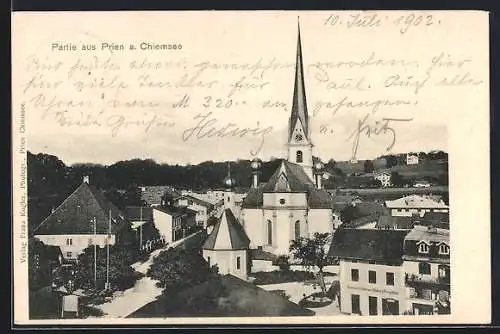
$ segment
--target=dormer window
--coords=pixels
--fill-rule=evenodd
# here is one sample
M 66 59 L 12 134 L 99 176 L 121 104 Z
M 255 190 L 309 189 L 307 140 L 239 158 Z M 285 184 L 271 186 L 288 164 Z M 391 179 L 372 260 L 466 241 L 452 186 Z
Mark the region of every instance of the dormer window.
M 281 205 L 284 205 L 285 203 L 285 199 L 283 198 L 282 197 L 279 201 Z
M 424 242 L 420 242 L 418 245 L 418 252 L 422 254 L 426 254 L 429 253 L 429 246 L 428 244 Z
M 449 246 L 443 243 L 439 245 L 439 254 L 442 255 L 448 255 L 449 253 Z

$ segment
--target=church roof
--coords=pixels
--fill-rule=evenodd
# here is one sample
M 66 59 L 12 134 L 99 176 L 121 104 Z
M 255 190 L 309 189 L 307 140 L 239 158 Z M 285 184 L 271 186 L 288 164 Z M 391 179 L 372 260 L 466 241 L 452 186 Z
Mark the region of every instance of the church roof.
M 108 233 L 109 215 L 111 211 L 111 234 L 115 233 L 125 225 L 126 220 L 123 214 L 117 207 L 104 197 L 102 193 L 93 186 L 83 182 L 80 186 L 57 207 L 34 231 L 34 235 L 50 235 L 73 234 L 88 234 L 93 233 L 94 226 L 91 222 L 95 216 L 96 220 L 96 233 L 100 234 L 104 234 Z
M 203 246 L 203 249 L 214 250 L 229 250 L 248 249 L 250 241 L 243 228 L 230 209 L 225 209 L 221 217 L 215 226 L 212 232 L 208 237 Z
M 296 65 L 295 78 L 292 108 L 289 127 L 289 141 L 291 138 L 294 130 L 296 126 L 297 122 L 301 122 L 306 138 L 309 139 L 309 129 L 307 107 L 305 89 L 303 69 L 302 52 L 301 48 L 300 27 L 299 25 L 298 30 L 297 48 L 296 59 Z
M 315 209 L 319 209 L 323 208 L 328 209 L 332 209 L 332 199 L 326 190 L 316 188 L 303 169 L 300 165 L 294 164 L 286 160 L 282 160 L 281 164 L 271 177 L 267 183 L 261 185 L 257 188 L 251 188 L 242 203 L 242 208 L 258 208 L 263 206 L 263 193 L 286 192 L 292 192 L 307 193 L 309 207 Z

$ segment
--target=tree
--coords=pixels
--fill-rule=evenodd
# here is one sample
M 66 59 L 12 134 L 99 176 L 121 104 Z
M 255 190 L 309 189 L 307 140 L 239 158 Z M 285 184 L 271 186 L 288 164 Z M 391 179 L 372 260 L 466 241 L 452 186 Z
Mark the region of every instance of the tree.
M 357 218 L 358 218 L 358 210 L 352 205 L 347 205 L 341 212 L 341 221 L 344 223 L 348 223 Z
M 302 237 L 297 240 L 292 240 L 290 247 L 290 252 L 294 258 L 300 260 L 302 265 L 306 267 L 317 267 L 319 270 L 320 284 L 324 295 L 326 295 L 326 290 L 323 275 L 323 268 L 330 263 L 332 259 L 328 256 L 328 244 L 330 233 L 314 233 L 313 238 L 306 238 Z
M 182 248 L 178 247 L 165 250 L 156 257 L 147 273 L 148 276 L 159 281 L 158 286 L 165 288 L 165 292 L 178 290 L 205 282 L 210 278 L 217 274 L 217 270 L 215 266 L 210 267 L 200 253 L 191 248 Z
M 109 280 L 111 290 L 124 290 L 132 287 L 137 279 L 141 277 L 141 274 L 135 271 L 131 266 L 137 256 L 135 250 L 122 247 L 118 245 L 110 246 L 109 269 Z M 106 247 L 96 247 L 97 253 L 97 260 L 96 264 L 97 272 L 97 276 L 96 287 L 94 283 L 94 246 L 88 246 L 83 253 L 79 255 L 77 268 L 76 279 L 77 284 L 84 290 L 90 291 L 103 289 L 106 281 L 107 256 Z
M 369 160 L 365 160 L 364 165 L 364 172 L 367 173 L 372 173 L 374 170 L 374 166 L 373 161 Z
M 392 167 L 397 165 L 398 164 L 398 160 L 396 156 L 392 155 L 387 155 L 389 156 L 385 156 L 386 162 L 386 168 L 392 168 Z
M 404 184 L 404 180 L 402 176 L 397 172 L 392 172 L 391 175 L 391 182 L 393 186 L 398 187 L 402 187 Z

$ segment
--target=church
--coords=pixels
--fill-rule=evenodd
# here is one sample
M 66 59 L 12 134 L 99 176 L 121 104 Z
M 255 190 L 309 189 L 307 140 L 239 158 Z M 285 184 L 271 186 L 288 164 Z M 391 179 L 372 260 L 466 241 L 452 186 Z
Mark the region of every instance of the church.
M 300 27 L 298 33 L 293 99 L 286 141 L 288 152 L 288 159 L 283 159 L 277 169 L 267 182 L 259 183 L 259 170 L 262 162 L 258 159 L 252 160 L 252 185 L 242 203 L 240 208 L 234 208 L 234 198 L 231 188 L 235 185 L 229 174 L 224 182 L 227 189 L 224 198 L 225 213 L 213 230 L 210 237 L 214 242 L 206 244 L 204 248 L 205 257 L 209 256 L 214 260 L 214 244 L 227 244 L 226 250 L 236 254 L 234 258 L 239 258 L 242 244 L 249 250 L 260 250 L 277 255 L 288 255 L 291 241 L 303 237 L 311 237 L 315 232 L 324 233 L 333 231 L 333 209 L 331 197 L 322 187 L 323 164 L 319 161 L 313 161 L 313 146 L 305 91 L 300 31 Z M 218 242 L 220 231 L 230 231 L 224 235 L 241 236 L 235 239 L 248 239 L 248 243 Z M 245 269 L 236 263 L 227 263 L 228 273 L 237 268 Z M 235 219 L 239 221 L 242 230 L 233 223 Z M 235 212 L 240 211 L 233 216 L 229 211 Z

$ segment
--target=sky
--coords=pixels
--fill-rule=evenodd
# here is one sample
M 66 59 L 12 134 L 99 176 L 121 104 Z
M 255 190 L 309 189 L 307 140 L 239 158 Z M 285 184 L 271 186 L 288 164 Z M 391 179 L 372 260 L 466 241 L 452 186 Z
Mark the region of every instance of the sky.
M 89 17 L 82 13 L 58 18 L 58 27 L 50 26 L 36 34 L 21 31 L 14 37 L 17 46 L 13 52 L 20 55 L 14 65 L 14 100 L 25 105 L 27 146 L 31 152 L 54 154 L 68 164 L 85 162 L 107 164 L 134 158 L 151 158 L 161 163 L 181 164 L 241 159 L 286 157 L 287 128 L 293 93 L 297 32 L 297 13 L 280 14 L 275 12 L 255 14 L 175 13 L 119 13 L 103 13 Z M 463 40 L 473 43 L 473 35 L 461 26 L 436 14 L 423 16 L 430 24 L 401 25 L 401 13 L 305 13 L 300 13 L 300 23 L 306 92 L 314 154 L 324 160 L 372 159 L 383 154 L 416 151 L 449 150 L 451 107 L 457 111 L 474 108 L 471 98 L 484 82 L 476 68 L 485 58 L 472 47 L 464 47 Z M 459 86 L 448 84 L 462 75 L 472 83 Z M 42 27 L 54 19 L 48 14 L 35 18 Z M 176 45 L 176 49 L 141 50 L 166 44 Z M 196 128 L 200 121 L 210 123 L 198 135 Z M 211 127 L 219 134 L 210 138 L 202 135 Z M 366 25 L 380 19 L 380 24 L 364 27 L 360 20 L 364 15 Z M 110 46 L 124 45 L 124 50 L 110 50 Z

